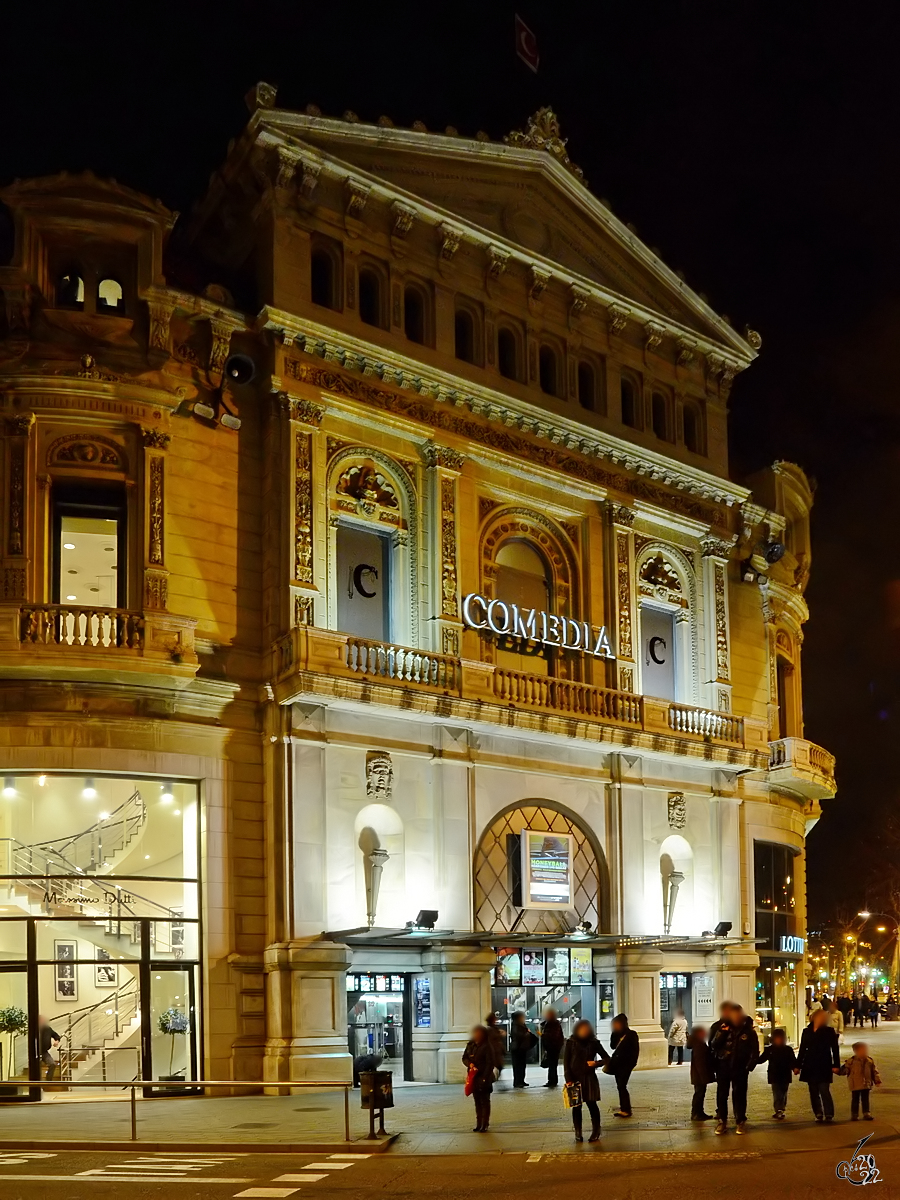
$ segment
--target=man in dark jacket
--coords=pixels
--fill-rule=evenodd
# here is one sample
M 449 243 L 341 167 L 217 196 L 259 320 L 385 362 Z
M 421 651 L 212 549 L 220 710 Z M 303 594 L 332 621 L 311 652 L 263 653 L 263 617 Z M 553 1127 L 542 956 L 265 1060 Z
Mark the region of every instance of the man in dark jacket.
M 694 1026 L 687 1044 L 691 1052 L 690 1071 L 690 1079 L 694 1089 L 692 1101 L 691 1121 L 703 1121 L 712 1119 L 712 1114 L 705 1113 L 705 1100 L 707 1087 L 715 1081 L 715 1062 L 707 1040 L 707 1031 L 702 1027 Z
M 813 1014 L 810 1024 L 805 1028 L 801 1037 L 796 1069 L 799 1073 L 801 1082 L 807 1083 L 812 1108 L 817 1122 L 832 1122 L 834 1115 L 834 1106 L 831 1090 L 832 1076 L 840 1071 L 839 1043 L 837 1033 L 827 1022 L 827 1013 L 821 1010 Z
M 58 1046 L 61 1037 L 52 1029 L 44 1016 L 40 1015 L 38 1019 L 39 1047 L 41 1060 L 47 1067 L 46 1079 L 48 1082 L 53 1080 L 58 1063 L 50 1053 L 51 1046 Z
M 485 1022 L 488 1034 L 488 1038 L 493 1057 L 493 1064 L 496 1071 L 496 1076 L 498 1080 L 505 1064 L 506 1037 L 503 1029 L 499 1022 L 498 1014 L 492 1011 L 488 1015 Z
M 767 1079 L 772 1089 L 774 1110 L 773 1115 L 776 1120 L 784 1120 L 788 1091 L 797 1062 L 793 1048 L 787 1044 L 785 1030 L 779 1028 L 772 1030 L 772 1039 L 770 1045 L 765 1048 L 759 1060 L 760 1063 L 768 1062 Z
M 709 1044 L 715 1061 L 717 1088 L 716 1134 L 724 1134 L 727 1130 L 728 1100 L 730 1091 L 737 1133 L 742 1134 L 748 1132 L 746 1116 L 749 1073 L 755 1066 L 759 1053 L 759 1040 L 751 1019 L 739 1005 L 731 1003 L 725 1007 L 726 1016 L 716 1024 Z
M 544 1086 L 548 1088 L 556 1088 L 558 1084 L 558 1062 L 565 1040 L 563 1030 L 555 1012 L 552 1008 L 548 1008 L 541 1023 L 540 1030 L 543 1065 L 547 1068 L 548 1076 Z
M 631 1100 L 627 1085 L 631 1074 L 636 1067 L 640 1052 L 639 1035 L 629 1025 L 627 1017 L 623 1012 L 613 1017 L 610 1044 L 613 1053 L 602 1070 L 615 1078 L 619 1097 L 619 1109 L 615 1111 L 614 1115 L 621 1118 L 630 1118 L 632 1114 Z

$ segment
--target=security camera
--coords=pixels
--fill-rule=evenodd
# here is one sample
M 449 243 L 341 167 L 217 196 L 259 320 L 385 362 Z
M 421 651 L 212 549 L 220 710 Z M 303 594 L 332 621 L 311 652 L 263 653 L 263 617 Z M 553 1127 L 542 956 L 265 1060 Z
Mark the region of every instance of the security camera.
M 236 354 L 229 357 L 225 365 L 224 376 L 234 384 L 243 385 L 252 382 L 256 375 L 256 366 L 251 358 L 243 354 Z

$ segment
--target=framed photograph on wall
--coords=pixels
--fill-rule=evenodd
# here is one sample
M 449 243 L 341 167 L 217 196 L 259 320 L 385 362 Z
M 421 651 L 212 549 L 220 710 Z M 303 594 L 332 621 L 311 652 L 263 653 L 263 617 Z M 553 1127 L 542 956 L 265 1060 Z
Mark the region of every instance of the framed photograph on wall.
M 104 961 L 95 964 L 95 987 L 100 988 L 116 987 L 118 982 L 117 975 L 117 965 L 111 961 L 111 956 L 107 950 L 97 947 L 97 958 Z
M 54 941 L 55 975 L 55 1000 L 60 1001 L 77 1001 L 76 959 L 77 955 L 77 943 L 73 941 Z

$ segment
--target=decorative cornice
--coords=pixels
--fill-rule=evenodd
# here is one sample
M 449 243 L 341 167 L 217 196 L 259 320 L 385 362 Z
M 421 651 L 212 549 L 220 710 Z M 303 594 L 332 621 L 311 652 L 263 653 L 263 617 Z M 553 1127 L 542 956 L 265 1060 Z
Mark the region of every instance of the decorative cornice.
M 528 119 L 526 131 L 514 130 L 503 138 L 506 143 L 514 147 L 547 151 L 581 182 L 586 184 L 583 172 L 569 157 L 566 149 L 567 139 L 561 138 L 558 120 L 552 109 L 548 107 L 543 107 Z
M 731 552 L 737 540 L 736 536 L 729 539 L 724 539 L 713 535 L 702 538 L 702 554 L 704 558 L 709 557 L 714 557 L 726 560 L 730 558 Z
M 428 465 L 432 467 L 441 467 L 456 471 L 461 471 L 465 462 L 465 456 L 460 452 L 454 449 L 429 442 L 422 446 L 422 455 Z
M 537 415 L 517 409 L 503 395 L 482 389 L 480 395 L 473 389 L 448 386 L 446 380 L 428 376 L 421 364 L 397 367 L 353 349 L 341 347 L 323 337 L 293 331 L 289 336 L 292 346 L 335 366 L 341 366 L 350 354 L 355 371 L 361 371 L 367 382 L 376 377 L 395 387 L 451 404 L 455 410 L 468 409 L 475 417 L 484 417 L 492 424 L 519 430 L 557 446 L 576 451 L 586 458 L 605 460 L 654 484 L 660 484 L 686 493 L 692 497 L 732 506 L 741 504 L 748 496 L 747 489 L 703 473 L 687 470 L 672 460 L 652 455 L 636 445 L 609 438 L 602 440 L 594 431 L 570 422 L 564 423 L 545 411 Z M 721 525 L 714 512 L 698 509 L 689 513 L 709 525 Z M 619 476 L 597 481 L 612 488 L 620 488 Z M 624 491 L 651 499 L 652 488 L 646 493 L 629 485 Z M 296 378 L 295 366 L 289 358 L 285 369 Z M 267 322 L 269 328 L 284 328 L 274 317 Z M 437 423 L 431 418 L 416 417 L 428 424 Z M 351 391 L 342 388 L 341 394 L 352 395 Z M 282 322 L 287 314 L 278 314 Z

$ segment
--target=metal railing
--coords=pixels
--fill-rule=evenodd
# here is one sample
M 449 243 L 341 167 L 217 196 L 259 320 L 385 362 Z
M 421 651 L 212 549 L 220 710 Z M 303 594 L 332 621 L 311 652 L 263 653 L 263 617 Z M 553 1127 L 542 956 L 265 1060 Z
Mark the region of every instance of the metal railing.
M 66 1022 L 66 1031 L 60 1033 L 59 1067 L 61 1080 L 71 1080 L 73 1068 L 77 1060 L 75 1051 L 82 1049 L 119 1049 L 105 1047 L 103 1043 L 118 1036 L 122 1029 L 139 1013 L 140 997 L 137 978 L 133 977 L 118 989 L 91 1005 L 51 1018 L 49 1022 L 51 1029 Z M 72 1041 L 100 1042 L 101 1046 L 75 1047 Z
M 66 874 L 95 870 L 113 856 L 126 849 L 146 824 L 147 810 L 140 791 L 136 790 L 129 797 L 106 817 L 78 833 L 38 843 L 26 844 L 14 839 L 9 839 L 14 874 Z
M 83 1082 L 93 1082 L 96 1087 L 106 1087 L 111 1086 L 107 1081 L 107 1055 L 123 1053 L 135 1053 L 137 1066 L 133 1080 L 141 1082 L 141 1048 L 136 1046 L 72 1046 L 61 1042 L 58 1062 L 59 1068 L 59 1077 L 55 1080 L 47 1080 L 67 1087 L 72 1084 Z M 87 1073 L 99 1067 L 101 1075 L 100 1080 L 73 1080 L 72 1075 L 72 1067 L 80 1062 L 85 1064 Z M 88 1058 L 80 1059 L 76 1056 L 83 1052 L 90 1054 L 99 1054 L 99 1060 L 92 1062 Z
M 137 1106 L 137 1090 L 156 1089 L 183 1094 L 186 1088 L 198 1092 L 214 1089 L 255 1089 L 266 1088 L 311 1089 L 326 1090 L 340 1088 L 344 1093 L 343 1116 L 344 1143 L 351 1143 L 350 1122 L 350 1095 L 353 1089 L 352 1082 L 340 1081 L 294 1081 L 290 1080 L 262 1081 L 257 1079 L 253 1081 L 235 1081 L 181 1080 L 177 1081 L 135 1080 L 122 1080 L 108 1081 L 102 1085 L 92 1081 L 73 1081 L 66 1084 L 66 1088 L 96 1088 L 100 1086 L 130 1091 L 130 1106 L 131 1138 L 122 1140 L 138 1141 Z M 14 1081 L 19 1089 L 56 1089 L 59 1085 L 53 1081 L 36 1081 Z M 13 1097 L 0 1097 L 0 1105 L 21 1102 Z M 88 1138 L 83 1140 L 93 1141 L 97 1139 Z

